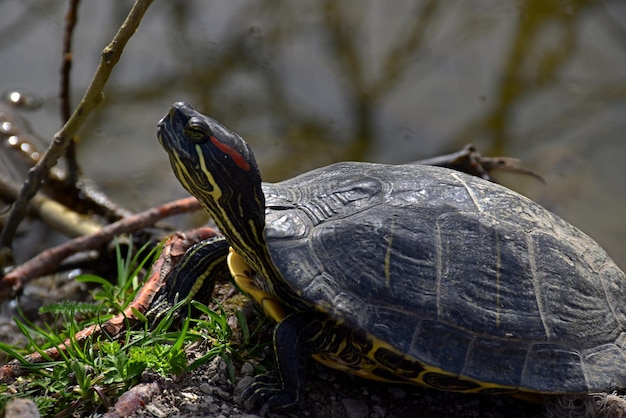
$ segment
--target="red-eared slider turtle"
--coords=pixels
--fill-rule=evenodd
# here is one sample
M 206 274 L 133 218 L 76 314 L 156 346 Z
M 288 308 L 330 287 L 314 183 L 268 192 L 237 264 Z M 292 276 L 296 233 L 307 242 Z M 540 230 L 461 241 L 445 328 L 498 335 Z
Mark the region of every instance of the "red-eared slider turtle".
M 253 403 L 264 402 L 263 411 L 296 403 L 303 388 L 303 364 L 310 355 L 325 364 L 370 379 L 414 383 L 445 390 L 479 393 L 581 394 L 626 387 L 626 277 L 601 247 L 588 236 L 534 202 L 502 186 L 449 169 L 412 164 L 398 165 L 347 162 L 330 165 L 275 184 L 263 183 L 251 149 L 241 137 L 184 103 L 176 103 L 159 124 L 158 137 L 168 154 L 178 180 L 211 214 L 231 248 L 228 263 L 232 275 L 242 290 L 252 296 L 277 323 L 274 336 L 279 378 L 259 377 L 247 392 Z

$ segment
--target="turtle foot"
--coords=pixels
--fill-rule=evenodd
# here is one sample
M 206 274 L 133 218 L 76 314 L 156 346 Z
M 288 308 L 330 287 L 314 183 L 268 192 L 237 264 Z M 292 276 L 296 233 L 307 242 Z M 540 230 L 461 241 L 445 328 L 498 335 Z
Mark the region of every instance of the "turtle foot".
M 282 387 L 280 380 L 274 373 L 265 374 L 257 376 L 252 384 L 242 393 L 242 398 L 245 406 L 248 410 L 256 408 L 260 406 L 259 414 L 264 417 L 271 411 L 288 408 L 296 404 L 298 399 L 297 394 Z

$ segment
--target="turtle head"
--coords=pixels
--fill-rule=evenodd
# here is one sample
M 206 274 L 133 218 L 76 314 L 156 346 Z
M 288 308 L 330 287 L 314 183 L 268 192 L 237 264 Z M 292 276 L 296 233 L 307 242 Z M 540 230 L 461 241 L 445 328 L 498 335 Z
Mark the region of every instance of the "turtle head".
M 159 122 L 157 134 L 160 142 L 168 155 L 175 175 L 188 192 L 195 196 L 212 217 L 231 245 L 246 259 L 259 252 L 259 246 L 265 247 L 263 236 L 265 200 L 261 187 L 261 178 L 251 147 L 238 135 L 230 131 L 216 121 L 200 113 L 183 101 L 174 104 L 168 114 Z

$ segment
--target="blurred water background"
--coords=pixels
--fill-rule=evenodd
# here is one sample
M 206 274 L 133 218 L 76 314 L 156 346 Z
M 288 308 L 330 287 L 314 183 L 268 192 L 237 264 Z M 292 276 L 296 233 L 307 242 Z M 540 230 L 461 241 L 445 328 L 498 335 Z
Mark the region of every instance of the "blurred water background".
M 622 268 L 626 268 L 626 2 L 622 0 L 442 0 L 438 1 L 234 0 L 227 1 L 158 0 L 152 5 L 107 84 L 105 101 L 81 131 L 78 152 L 82 169 L 118 203 L 137 211 L 186 194 L 175 179 L 155 136 L 156 123 L 175 101 L 184 100 L 238 132 L 252 144 L 265 180 L 273 182 L 334 161 L 351 160 L 402 163 L 456 150 L 473 142 L 484 154 L 514 156 L 548 180 L 546 185 L 520 175 L 501 175 L 502 182 L 537 201 L 582 229 L 602 244 Z M 44 99 L 39 111 L 17 111 L 43 143 L 48 143 L 60 126 L 58 91 L 66 1 L 55 0 L 0 0 L 0 91 L 27 90 Z M 128 12 L 131 2 L 82 0 L 73 46 L 72 97 L 74 106 L 82 95 L 98 63 L 102 48 L 108 43 Z M 3 155 L 0 166 L 8 170 L 11 156 Z M 11 170 L 15 180 L 21 182 L 19 171 Z

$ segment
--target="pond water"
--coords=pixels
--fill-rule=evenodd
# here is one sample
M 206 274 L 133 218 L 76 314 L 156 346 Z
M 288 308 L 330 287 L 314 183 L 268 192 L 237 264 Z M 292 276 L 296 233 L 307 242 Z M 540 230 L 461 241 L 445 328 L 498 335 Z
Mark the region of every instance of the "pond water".
M 302 0 L 285 2 L 241 0 L 224 2 L 158 0 L 151 6 L 108 83 L 105 100 L 81 131 L 79 154 L 83 170 L 124 206 L 136 211 L 184 195 L 155 137 L 156 123 L 174 101 L 185 100 L 229 126 L 252 144 L 266 181 L 280 180 L 315 167 L 342 160 L 363 160 L 392 163 L 406 162 L 456 150 L 472 142 L 485 154 L 514 156 L 548 180 L 546 185 L 524 176 L 502 175 L 502 182 L 536 200 L 591 235 L 603 245 L 623 269 L 626 265 L 626 3 L 622 0 L 587 1 L 583 0 L 364 1 Z M 66 1 L 3 0 L 0 4 L 0 90 L 25 89 L 43 98 L 45 106 L 34 112 L 19 112 L 43 141 L 48 141 L 60 126 L 58 88 Z M 74 105 L 82 95 L 98 63 L 101 49 L 108 43 L 126 15 L 130 2 L 82 1 L 75 35 L 72 93 Z

